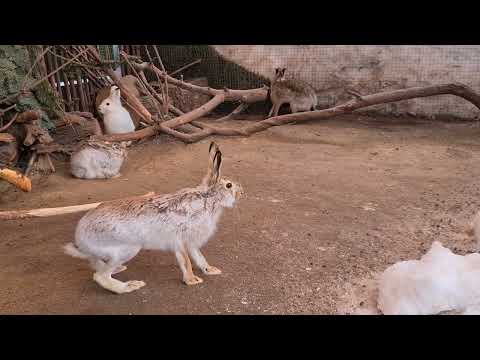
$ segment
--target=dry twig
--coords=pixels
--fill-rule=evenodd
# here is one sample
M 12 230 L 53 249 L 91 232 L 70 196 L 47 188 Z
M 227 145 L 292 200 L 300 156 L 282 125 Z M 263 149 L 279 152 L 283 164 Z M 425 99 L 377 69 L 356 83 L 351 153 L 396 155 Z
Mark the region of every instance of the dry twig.
M 202 60 L 200 59 L 198 59 L 176 70 L 169 74 L 172 77 L 176 74 L 201 62 Z
M 4 126 L 0 128 L 0 132 L 7 130 L 15 121 L 17 119 L 18 113 L 16 113 L 8 123 Z

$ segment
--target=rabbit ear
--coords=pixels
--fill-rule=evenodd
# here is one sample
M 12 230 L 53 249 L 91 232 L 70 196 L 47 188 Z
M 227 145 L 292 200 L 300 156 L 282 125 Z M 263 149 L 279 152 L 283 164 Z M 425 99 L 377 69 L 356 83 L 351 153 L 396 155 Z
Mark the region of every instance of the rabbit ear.
M 117 100 L 119 101 L 121 96 L 120 89 L 118 86 L 115 85 L 111 87 L 110 93 L 110 97 L 115 100 Z
M 216 152 L 220 150 L 218 146 L 215 142 L 211 142 L 209 149 L 210 161 L 212 161 L 214 156 Z
M 220 179 L 221 173 L 221 151 L 216 143 L 212 142 L 209 148 L 209 166 L 206 174 L 202 182 L 202 184 L 209 186 L 213 185 Z
M 217 183 L 218 181 L 221 177 L 221 170 L 222 158 L 222 154 L 218 149 L 213 159 L 212 168 L 213 166 L 213 172 L 212 177 L 213 183 Z

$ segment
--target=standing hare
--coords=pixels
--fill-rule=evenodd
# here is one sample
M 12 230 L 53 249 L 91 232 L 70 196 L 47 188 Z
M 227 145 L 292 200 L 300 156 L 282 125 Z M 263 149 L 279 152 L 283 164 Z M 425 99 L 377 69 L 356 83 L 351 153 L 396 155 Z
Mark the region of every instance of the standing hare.
M 200 251 L 216 231 L 217 223 L 224 207 L 233 207 L 236 201 L 244 193 L 241 185 L 221 177 L 221 169 L 222 155 L 217 145 L 212 142 L 209 149 L 209 168 L 203 180 L 197 187 L 183 189 L 173 194 L 161 195 L 152 195 L 103 203 L 83 216 L 77 226 L 75 234 L 75 243 L 69 243 L 63 248 L 68 255 L 89 260 L 95 272 L 93 278 L 100 286 L 117 294 L 126 293 L 139 289 L 146 284 L 142 281 L 133 281 L 121 282 L 111 276 L 125 270 L 124 263 L 136 256 L 141 249 L 150 249 L 174 252 L 183 275 L 183 282 L 189 285 L 203 283 L 202 279 L 194 275 L 189 255 L 205 275 L 221 274 L 220 270 L 209 264 Z
M 292 113 L 315 110 L 318 103 L 318 99 L 313 87 L 307 83 L 298 79 L 286 79 L 285 74 L 286 68 L 275 68 L 275 75 L 271 83 L 270 96 L 273 105 L 269 114 L 268 117 L 277 116 L 280 108 L 283 104 L 289 104 Z
M 102 101 L 98 108 L 98 112 L 102 114 L 105 127 L 105 132 L 108 134 L 115 134 L 126 133 L 135 131 L 135 126 L 129 112 L 122 106 L 120 89 L 116 86 L 112 86 L 110 90 L 110 95 Z

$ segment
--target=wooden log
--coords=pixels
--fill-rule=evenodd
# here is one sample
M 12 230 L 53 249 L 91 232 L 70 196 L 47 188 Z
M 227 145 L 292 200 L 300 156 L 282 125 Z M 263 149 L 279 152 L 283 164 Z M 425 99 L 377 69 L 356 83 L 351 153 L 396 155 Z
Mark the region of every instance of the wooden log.
M 98 202 L 80 205 L 68 206 L 64 207 L 48 208 L 44 208 L 28 210 L 20 210 L 6 211 L 0 212 L 0 220 L 16 220 L 21 219 L 43 217 L 47 217 L 74 213 L 87 211 L 93 209 L 97 207 L 101 204 L 109 201 L 103 202 Z M 150 192 L 143 195 L 132 197 L 133 198 L 153 196 L 155 192 Z
M 27 177 L 13 170 L 5 168 L 1 169 L 0 170 L 0 178 L 14 185 L 18 188 L 26 192 L 30 192 L 32 187 L 31 180 Z

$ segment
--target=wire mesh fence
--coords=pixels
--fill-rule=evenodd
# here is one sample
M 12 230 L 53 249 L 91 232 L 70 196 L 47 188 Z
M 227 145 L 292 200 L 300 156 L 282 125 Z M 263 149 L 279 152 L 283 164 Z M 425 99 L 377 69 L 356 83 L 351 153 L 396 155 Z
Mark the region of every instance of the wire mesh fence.
M 235 45 L 212 45 L 216 52 L 228 60 L 235 62 L 243 68 L 262 77 L 271 77 L 276 67 L 287 67 L 286 74 L 308 82 L 317 90 L 322 107 L 332 106 L 349 100 L 351 96 L 344 90 L 355 90 L 364 95 L 393 90 L 415 87 L 460 82 L 480 92 L 480 46 L 476 45 Z M 446 95 L 421 98 L 379 105 L 369 110 L 386 114 L 398 115 L 410 113 L 428 116 L 444 115 L 449 117 L 456 116 L 468 118 L 478 115 L 478 108 L 458 97 Z
M 175 45 L 171 46 L 156 46 L 160 55 L 166 70 L 170 72 L 174 71 L 199 59 L 202 61 L 196 65 L 194 65 L 181 73 L 185 79 L 201 77 L 207 77 L 210 87 L 221 88 L 226 87 L 234 89 L 246 89 L 260 87 L 265 83 L 269 83 L 267 79 L 246 70 L 242 67 L 231 61 L 225 59 L 209 45 Z
M 77 66 L 68 66 L 48 77 L 49 82 L 62 100 L 66 111 L 86 111 L 93 112 L 95 105 L 95 99 L 96 93 L 103 83 L 100 79 L 92 79 L 92 76 L 87 76 L 85 68 Z M 71 46 L 51 46 L 49 51 L 46 52 L 43 58 L 46 74 L 52 73 L 67 62 L 71 56 Z M 108 46 L 98 46 L 102 58 L 108 60 L 113 59 Z
M 216 88 L 249 89 L 268 84 L 275 67 L 286 67 L 288 75 L 309 82 L 320 94 L 320 106 L 327 107 L 351 99 L 344 89 L 349 88 L 365 94 L 410 87 L 452 82 L 461 82 L 472 87 L 475 91 L 480 91 L 480 46 L 358 46 L 280 45 L 276 46 L 252 45 L 96 45 L 103 59 L 118 60 L 120 50 L 148 61 L 152 59 L 160 68 L 159 55 L 167 72 L 187 81 L 198 78 L 206 78 L 209 86 Z M 100 86 L 78 68 L 73 71 L 61 71 L 49 79 L 64 100 L 67 110 L 92 111 L 96 92 Z M 450 96 L 437 96 L 429 98 L 411 100 L 377 106 L 374 110 L 392 114 L 408 113 L 427 114 L 455 114 L 469 117 L 478 111 L 460 99 Z M 61 58 L 47 54 L 45 61 L 50 70 L 61 64 Z M 133 73 L 126 64 L 122 64 L 119 73 L 124 75 Z M 52 50 L 61 56 L 66 50 L 56 45 Z M 196 64 L 174 73 L 178 70 L 199 60 Z M 149 80 L 156 81 L 155 76 L 147 73 Z M 224 110 L 231 106 L 227 104 L 218 110 Z M 262 109 L 270 104 L 263 104 Z

